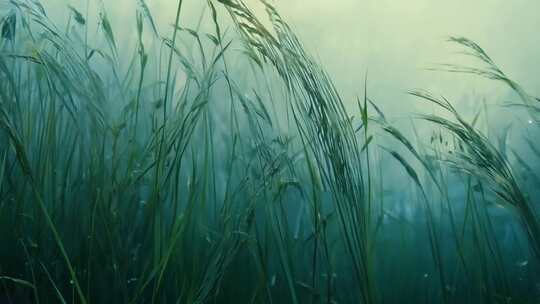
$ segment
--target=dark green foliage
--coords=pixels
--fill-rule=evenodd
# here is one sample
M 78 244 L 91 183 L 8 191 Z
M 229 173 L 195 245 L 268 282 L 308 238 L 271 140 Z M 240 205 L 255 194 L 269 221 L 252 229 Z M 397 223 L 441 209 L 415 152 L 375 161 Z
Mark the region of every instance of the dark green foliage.
M 531 159 L 538 160 L 540 147 L 532 135 L 522 142 L 530 155 L 508 144 L 509 127 L 496 139 L 481 133 L 482 111 L 469 121 L 447 100 L 419 90 L 411 94 L 446 111 L 440 115 L 421 115 L 417 124 L 432 123 L 431 138 L 402 129 L 369 97 L 367 76 L 363 82 L 364 96 L 357 99 L 359 113 L 347 113 L 343 99 L 326 71 L 312 57 L 270 1 L 261 1 L 272 27 L 268 29 L 246 2 L 239 0 L 206 1 L 206 16 L 212 32 L 183 23 L 183 1 L 176 2 L 176 20 L 163 39 L 145 1 L 138 1 L 133 24 L 136 50 L 128 50 L 103 7 L 98 18 L 102 45 L 88 38 L 88 13 L 70 6 L 66 9 L 77 24 L 63 32 L 51 21 L 38 1 L 11 0 L 13 10 L 1 18 L 0 74 L 0 302 L 17 303 L 514 303 L 538 302 L 540 230 L 537 213 L 539 167 Z M 450 39 L 488 67 L 483 69 L 446 65 L 445 70 L 475 74 L 504 82 L 515 90 L 529 116 L 535 120 L 539 104 L 516 83 L 508 78 L 476 43 L 464 38 Z M 147 35 L 156 38 L 159 47 L 150 44 Z M 87 38 L 78 39 L 82 30 Z
M 15 38 L 16 30 L 17 18 L 16 14 L 13 12 L 3 17 L 1 24 L 1 36 L 3 39 L 12 40 Z

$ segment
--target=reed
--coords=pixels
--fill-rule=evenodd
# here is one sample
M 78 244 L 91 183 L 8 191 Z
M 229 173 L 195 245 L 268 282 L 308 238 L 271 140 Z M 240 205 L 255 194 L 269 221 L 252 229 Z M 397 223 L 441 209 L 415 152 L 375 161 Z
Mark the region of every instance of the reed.
M 331 77 L 316 61 L 272 3 L 262 0 L 270 27 L 243 0 L 208 0 L 202 18 L 212 25 L 209 33 L 184 21 L 184 1 L 178 1 L 175 21 L 163 37 L 145 1 L 137 1 L 133 22 L 136 39 L 130 44 L 113 28 L 114 16 L 100 7 L 97 38 L 93 40 L 88 1 L 86 11 L 72 5 L 65 9 L 71 15 L 67 25 L 51 21 L 39 1 L 12 0 L 0 23 L 0 302 L 15 303 L 373 303 L 535 303 L 539 270 L 540 228 L 536 211 L 538 168 L 531 160 L 538 158 L 540 148 L 532 136 L 525 139 L 528 155 L 519 147 L 505 146 L 506 137 L 491 138 L 480 131 L 481 113 L 469 121 L 447 100 L 419 89 L 411 94 L 447 112 L 440 115 L 421 115 L 407 131 L 368 96 L 368 76 L 358 78 L 364 93 L 356 100 L 358 111 L 350 114 Z M 482 48 L 466 38 L 450 38 L 487 67 L 479 69 L 446 64 L 436 69 L 478 75 L 503 82 L 516 92 L 524 117 L 537 121 L 538 101 L 502 72 Z M 423 139 L 414 129 L 429 122 L 433 136 Z

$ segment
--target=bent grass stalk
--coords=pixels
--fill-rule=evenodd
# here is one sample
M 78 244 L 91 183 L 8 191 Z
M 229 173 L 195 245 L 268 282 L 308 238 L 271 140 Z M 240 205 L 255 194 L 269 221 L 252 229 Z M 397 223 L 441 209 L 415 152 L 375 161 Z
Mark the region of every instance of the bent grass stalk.
M 269 1 L 261 1 L 270 21 L 268 29 L 243 0 L 207 1 L 197 26 L 180 25 L 183 1 L 178 1 L 171 37 L 162 39 L 160 54 L 153 53 L 144 36 L 160 37 L 146 2 L 139 1 L 134 21 L 137 38 L 131 59 L 117 55 L 125 53 L 123 37 L 112 31 L 115 20 L 101 7 L 99 34 L 105 39 L 94 45 L 89 36 L 89 0 L 84 17 L 75 7 L 67 7 L 71 17 L 66 29 L 57 30 L 37 1 L 12 1 L 15 14 L 9 13 L 0 23 L 0 235 L 15 254 L 0 252 L 13 265 L 28 262 L 30 268 L 24 271 L 8 266 L 0 279 L 7 286 L 32 287 L 34 300 L 47 303 L 47 297 L 63 302 L 179 303 L 234 302 L 309 303 L 362 302 L 363 304 L 404 300 L 391 292 L 403 291 L 412 302 L 498 302 L 503 297 L 516 297 L 515 271 L 508 264 L 514 251 L 501 242 L 488 205 L 492 193 L 517 210 L 532 249 L 538 252 L 540 228 L 528 190 L 507 158 L 512 155 L 524 170 L 523 175 L 537 178 L 535 166 L 516 147 L 495 146 L 475 127 L 481 113 L 470 124 L 445 100 L 419 90 L 412 94 L 442 107 L 453 116 L 451 120 L 433 115 L 421 115 L 441 131 L 441 145 L 435 147 L 434 156 L 423 150 L 423 138 L 413 143 L 367 95 L 367 78 L 364 80 L 364 100 L 358 99 L 359 117 L 352 117 L 328 73 L 310 55 L 287 23 Z M 498 69 L 487 53 L 467 38 L 451 38 L 488 66 L 486 70 L 444 65 L 453 72 L 471 73 L 504 82 L 516 91 L 531 116 L 538 111 L 536 100 Z M 382 179 L 393 178 L 383 171 L 394 166 L 384 161 L 385 134 L 399 147 L 387 150 L 415 186 L 397 194 L 406 206 L 385 192 L 400 188 Z M 463 179 L 464 201 L 451 197 L 456 187 L 449 177 Z M 423 267 L 418 256 L 434 262 L 426 268 L 439 276 L 419 279 Z M 447 133 L 455 140 L 452 156 L 442 147 L 442 134 Z M 224 29 L 226 10 L 239 37 Z M 207 15 L 212 33 L 204 33 L 201 20 Z M 536 158 L 539 155 L 536 143 L 530 139 L 526 143 Z M 409 267 L 394 269 L 400 260 L 416 262 Z M 413 212 L 413 218 L 394 212 L 393 207 Z M 385 254 L 393 246 L 407 247 L 392 254 Z M 455 167 L 466 173 L 441 172 Z M 485 183 L 491 187 L 491 193 L 482 188 Z M 186 76 L 181 88 L 177 79 Z M 65 270 L 56 266 L 60 262 L 66 265 Z M 435 292 L 419 292 L 434 287 Z M 244 283 L 247 291 L 237 290 Z

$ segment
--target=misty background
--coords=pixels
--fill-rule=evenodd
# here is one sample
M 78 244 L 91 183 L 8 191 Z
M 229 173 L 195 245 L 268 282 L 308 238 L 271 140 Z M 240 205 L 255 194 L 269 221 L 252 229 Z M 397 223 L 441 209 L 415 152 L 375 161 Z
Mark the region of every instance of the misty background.
M 411 124 L 415 124 L 420 137 L 429 138 L 433 128 L 423 128 L 420 122 L 411 120 L 411 114 L 440 111 L 441 110 L 406 93 L 412 89 L 423 89 L 448 98 L 465 118 L 471 121 L 481 108 L 486 111 L 478 127 L 488 134 L 500 136 L 508 125 L 512 125 L 505 143 L 519 150 L 528 150 L 522 139 L 524 133 L 537 132 L 525 111 L 500 107 L 505 103 L 519 103 L 519 98 L 504 84 L 470 75 L 428 70 L 444 63 L 482 67 L 478 61 L 462 54 L 463 48 L 447 41 L 450 36 L 467 37 L 480 45 L 508 77 L 518 83 L 531 95 L 540 96 L 540 78 L 536 76 L 540 68 L 540 38 L 537 33 L 540 23 L 537 13 L 540 9 L 540 2 L 531 0 L 505 1 L 501 0 L 451 1 L 417 0 L 412 1 L 370 0 L 337 0 L 333 1 L 313 0 L 273 1 L 280 13 L 304 43 L 308 52 L 325 68 L 333 79 L 351 115 L 358 116 L 356 97 L 363 97 L 366 73 L 368 78 L 368 95 L 403 132 L 412 137 Z M 105 12 L 111 22 L 120 51 L 136 49 L 135 15 L 139 0 L 47 0 L 42 2 L 51 18 L 58 21 L 59 26 L 66 24 L 70 14 L 68 4 L 86 15 L 90 32 L 91 44 L 105 47 L 105 41 L 97 23 L 99 12 Z M 194 29 L 198 28 L 203 32 L 213 32 L 213 23 L 205 0 L 184 0 L 180 22 L 181 26 Z M 178 2 L 170 0 L 146 0 L 161 36 L 171 37 Z M 237 38 L 229 16 L 222 6 L 217 5 L 220 21 L 228 39 Z M 245 0 L 248 4 L 264 22 L 268 18 L 259 0 Z M 236 45 L 233 52 L 242 57 L 242 46 Z M 157 44 L 151 40 L 144 44 L 154 47 L 154 52 L 158 53 Z M 482 120 L 489 115 L 489 130 Z M 396 181 L 405 176 L 395 175 Z M 131 58 L 131 53 L 121 57 Z
M 422 88 L 445 96 L 458 104 L 460 108 L 475 107 L 474 102 L 485 97 L 488 104 L 498 104 L 510 98 L 507 88 L 499 84 L 474 77 L 426 70 L 440 63 L 465 64 L 476 63 L 459 54 L 460 48 L 445 41 L 450 36 L 463 36 L 471 39 L 480 45 L 509 77 L 522 85 L 527 92 L 535 96 L 540 95 L 540 81 L 535 75 L 540 69 L 540 36 L 538 38 L 540 2 L 532 0 L 505 1 L 501 0 L 451 1 L 418 0 L 410 1 L 378 0 L 337 0 L 333 1 L 313 0 L 274 1 L 280 12 L 293 28 L 311 53 L 332 76 L 346 103 L 354 107 L 356 95 L 363 95 L 363 79 L 368 72 L 369 95 L 382 106 L 383 110 L 399 116 L 402 111 L 421 109 L 422 105 L 404 93 L 411 89 Z M 135 25 L 135 12 L 138 0 L 96 1 L 90 0 L 90 27 L 100 9 L 104 7 L 111 21 L 118 40 L 125 42 L 136 40 Z M 169 0 L 146 0 L 147 4 L 156 21 L 161 35 L 168 35 L 172 30 L 177 3 Z M 203 9 L 206 1 L 193 1 L 185 0 L 181 20 L 183 26 L 195 28 L 202 13 L 202 27 L 211 20 Z M 43 2 L 49 13 L 59 20 L 66 20 L 69 14 L 67 4 L 72 5 L 80 11 L 85 13 L 87 2 L 79 0 L 48 0 Z M 254 8 L 262 19 L 267 19 L 257 0 L 246 0 L 247 4 Z M 226 12 L 220 9 L 221 19 L 227 19 Z

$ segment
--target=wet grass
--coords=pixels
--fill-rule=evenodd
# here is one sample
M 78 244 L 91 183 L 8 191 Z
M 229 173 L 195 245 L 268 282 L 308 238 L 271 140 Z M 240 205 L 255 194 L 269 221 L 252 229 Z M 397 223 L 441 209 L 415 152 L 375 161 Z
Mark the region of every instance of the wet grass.
M 349 114 L 329 74 L 310 56 L 294 32 L 271 4 L 262 0 L 271 27 L 267 27 L 242 0 L 207 1 L 204 17 L 214 28 L 210 32 L 183 24 L 183 1 L 178 1 L 175 22 L 163 37 L 144 1 L 139 1 L 133 25 L 137 37 L 133 49 L 118 39 L 106 11 L 100 11 L 98 35 L 104 43 L 90 44 L 87 12 L 71 7 L 65 8 L 71 15 L 66 28 L 52 22 L 38 1 L 12 1 L 1 19 L 0 68 L 0 300 L 9 303 L 497 303 L 536 303 L 540 298 L 539 264 L 540 228 L 535 203 L 538 199 L 538 125 L 539 101 L 501 71 L 482 48 L 466 38 L 449 39 L 486 66 L 478 68 L 442 64 L 438 70 L 472 74 L 502 82 L 516 93 L 517 102 L 510 105 L 531 130 L 518 133 L 525 143 L 522 147 L 508 147 L 505 133 L 493 135 L 480 131 L 490 126 L 482 104 L 476 117 L 467 118 L 446 99 L 418 89 L 410 94 L 444 111 L 439 115 L 418 113 L 410 132 L 399 126 L 369 97 L 369 78 L 361 76 L 364 94 L 357 98 L 358 112 Z M 431 130 L 431 136 L 416 132 L 418 126 Z

